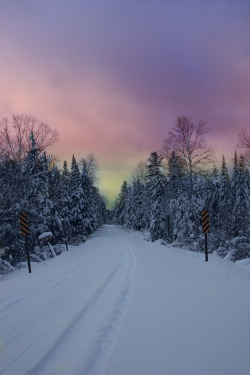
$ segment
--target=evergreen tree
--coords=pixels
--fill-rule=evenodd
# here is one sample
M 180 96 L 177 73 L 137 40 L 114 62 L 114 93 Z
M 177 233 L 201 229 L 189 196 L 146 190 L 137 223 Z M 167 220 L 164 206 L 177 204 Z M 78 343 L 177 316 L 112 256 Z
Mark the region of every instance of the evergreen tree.
M 125 223 L 125 210 L 126 204 L 127 192 L 128 186 L 127 181 L 124 181 L 121 187 L 121 190 L 117 198 L 116 203 L 115 214 L 116 222 L 121 225 L 124 225 Z
M 218 195 L 218 224 L 219 228 L 220 238 L 224 240 L 228 239 L 230 235 L 230 231 L 232 230 L 232 198 L 231 187 L 227 168 L 225 159 L 223 154 L 222 161 L 221 173 L 220 177 Z
M 171 200 L 170 205 L 172 222 L 174 235 L 174 239 L 182 240 L 186 240 L 194 232 L 194 228 L 191 216 L 190 207 L 190 203 L 188 191 L 182 193 L 179 197 Z
M 192 227 L 192 231 L 188 232 L 188 237 L 193 237 L 191 238 L 198 239 L 198 235 L 201 230 L 201 212 L 203 211 L 204 207 L 204 201 L 203 194 L 206 183 L 206 179 L 205 177 L 196 175 L 193 180 L 193 192 L 188 210 L 192 225 L 189 224 L 189 227 L 193 226 Z
M 184 170 L 184 163 L 180 156 L 173 151 L 170 156 L 168 163 L 168 179 L 169 177 L 168 190 L 169 191 L 168 195 L 170 199 L 177 198 L 181 193 L 183 182 L 183 178 L 185 173 Z
M 5 249 L 4 256 L 7 260 L 13 259 L 13 265 L 17 262 L 22 261 L 25 257 L 25 249 L 23 245 L 23 239 L 21 236 L 18 215 L 21 209 L 21 202 L 23 199 L 23 188 L 24 186 L 22 169 L 20 164 L 7 158 L 2 158 L 0 165 L 0 248 Z
M 64 221 L 65 228 L 67 228 L 67 236 L 70 236 L 71 234 L 70 212 L 70 200 L 71 202 L 70 193 L 70 185 L 71 175 L 68 169 L 67 163 L 66 159 L 63 164 L 63 167 L 61 175 L 62 183 L 62 188 L 60 202 L 59 214 L 60 216 Z
M 218 216 L 219 194 L 219 182 L 220 178 L 218 169 L 214 166 L 212 172 L 205 177 L 205 182 L 203 185 L 203 189 L 202 194 L 204 202 L 204 207 L 202 208 L 210 210 L 209 211 L 210 219 L 213 229 L 216 229 L 218 226 Z
M 81 181 L 79 167 L 73 154 L 72 159 L 71 165 L 70 182 L 70 188 L 73 190 L 77 190 L 79 187 L 81 183 Z
M 86 233 L 88 234 L 92 233 L 96 228 L 97 230 L 97 222 L 96 215 L 95 213 L 97 208 L 95 199 L 96 199 L 95 191 L 92 180 L 91 180 L 86 167 L 85 163 L 83 163 L 81 178 L 81 185 L 83 197 L 83 223 L 85 230 Z
M 65 198 L 67 195 L 64 184 L 64 181 L 61 173 L 57 166 L 55 166 L 50 170 L 48 172 L 48 176 L 49 190 L 48 192 L 49 198 L 52 202 L 51 213 L 52 217 L 51 218 L 51 226 L 50 230 L 51 230 L 53 234 L 54 240 L 59 242 L 62 240 L 63 232 L 62 224 L 61 219 L 64 206 Z
M 235 162 L 232 182 L 233 204 L 233 225 L 234 235 L 239 236 L 237 235 L 242 235 L 246 236 L 249 228 L 249 210 L 250 204 L 249 197 L 248 174 L 247 170 L 244 163 L 244 158 L 245 157 L 241 156 L 239 161 L 236 165 L 236 160 Z
M 140 181 L 138 177 L 137 179 L 133 181 L 132 190 L 132 204 L 133 210 L 131 216 L 131 227 L 136 230 L 139 230 L 147 228 L 149 223 L 147 212 L 146 203 L 147 202 L 146 195 L 146 191 L 145 187 Z
M 132 222 L 134 211 L 134 206 L 133 191 L 131 186 L 129 184 L 127 187 L 127 191 L 126 195 L 125 204 L 124 221 L 125 225 L 129 228 L 133 228 Z
M 68 190 L 69 185 L 70 175 L 67 164 L 67 163 L 66 159 L 63 164 L 62 175 L 62 179 L 64 186 L 65 191 L 67 188 Z
M 83 221 L 84 219 L 84 210 L 85 206 L 84 202 L 85 198 L 83 193 L 80 174 L 79 167 L 73 154 L 71 166 L 70 182 L 69 205 L 70 214 L 69 217 L 70 224 L 72 236 L 82 235 L 86 234 Z
M 23 174 L 24 187 L 23 192 L 23 198 L 21 202 L 21 210 L 26 212 L 28 214 L 30 225 L 30 240 L 33 246 L 35 246 L 39 235 L 44 232 L 50 230 L 51 218 L 51 210 L 52 204 L 48 194 L 49 190 L 48 175 L 48 166 L 50 158 L 47 157 L 45 153 L 38 158 L 38 152 L 32 133 L 30 137 L 31 141 L 31 147 L 26 159 L 24 162 L 22 170 Z
M 150 227 L 150 236 L 152 241 L 165 237 L 166 233 L 166 214 L 165 199 L 165 186 L 166 180 L 162 172 L 162 164 L 163 156 L 156 152 L 152 152 L 148 158 L 147 173 L 146 179 L 147 183 L 147 190 L 149 194 L 151 201 Z

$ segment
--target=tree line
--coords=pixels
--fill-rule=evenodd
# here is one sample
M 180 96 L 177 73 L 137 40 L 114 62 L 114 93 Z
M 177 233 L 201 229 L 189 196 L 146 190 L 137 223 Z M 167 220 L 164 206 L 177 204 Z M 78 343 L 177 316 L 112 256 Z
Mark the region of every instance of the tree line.
M 192 119 L 181 115 L 177 120 L 175 127 L 170 131 L 161 152 L 157 151 L 152 152 L 146 162 L 140 162 L 130 183 L 124 180 L 113 210 L 114 222 L 129 228 L 148 231 L 150 241 L 155 241 L 161 239 L 167 243 L 172 242 L 179 246 L 187 246 L 193 250 L 200 251 L 204 250 L 204 238 L 201 227 L 201 213 L 204 209 L 208 209 L 210 213 L 210 225 L 211 229 L 209 235 L 210 251 L 216 250 L 220 256 L 227 256 L 233 260 L 250 257 L 250 200 L 249 195 L 250 181 L 249 172 L 246 166 L 247 154 L 238 156 L 235 151 L 233 171 L 230 177 L 224 156 L 223 155 L 220 171 L 215 167 L 208 167 L 214 163 L 214 148 L 206 141 L 206 135 L 209 130 L 206 123 L 201 121 L 194 123 Z M 239 136 L 247 142 L 246 132 L 242 131 Z M 249 151 L 250 143 L 245 143 L 245 151 Z
M 31 259 L 39 261 L 51 255 L 48 247 L 39 241 L 39 236 L 45 232 L 53 232 L 52 242 L 55 246 L 55 252 L 60 253 L 63 246 L 55 245 L 64 243 L 63 222 L 68 240 L 75 243 L 83 241 L 107 220 L 107 213 L 105 200 L 100 194 L 98 189 L 94 184 L 96 179 L 97 163 L 93 155 L 88 155 L 77 163 L 73 154 L 70 171 L 65 160 L 61 169 L 53 156 L 47 155 L 45 150 L 56 141 L 58 135 L 46 124 L 30 116 L 21 115 L 12 117 L 11 121 L 4 119 L 0 124 L 0 269 L 3 273 L 16 266 L 25 260 L 25 250 L 24 239 L 21 235 L 18 213 L 27 212 L 30 231 L 29 238 L 29 244 L 31 252 Z

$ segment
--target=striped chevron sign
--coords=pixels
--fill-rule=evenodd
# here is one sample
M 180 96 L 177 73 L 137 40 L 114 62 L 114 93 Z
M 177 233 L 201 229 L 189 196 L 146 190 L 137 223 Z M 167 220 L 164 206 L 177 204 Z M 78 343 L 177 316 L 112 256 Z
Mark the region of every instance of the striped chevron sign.
M 29 234 L 29 228 L 28 223 L 27 214 L 23 212 L 22 211 L 19 215 L 20 221 L 21 233 L 25 236 Z
M 209 218 L 209 211 L 207 210 L 203 210 L 202 213 L 202 232 L 206 234 L 208 233 L 210 229 Z

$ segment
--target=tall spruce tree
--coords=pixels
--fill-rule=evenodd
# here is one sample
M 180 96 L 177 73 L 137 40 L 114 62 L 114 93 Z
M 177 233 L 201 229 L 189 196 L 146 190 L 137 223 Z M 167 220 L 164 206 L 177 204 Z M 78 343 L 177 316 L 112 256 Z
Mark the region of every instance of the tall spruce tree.
M 81 180 L 79 168 L 74 155 L 72 157 L 71 167 L 70 186 L 70 199 L 69 203 L 70 213 L 70 221 L 71 231 L 73 236 L 84 235 L 83 217 L 84 201 L 83 193 L 81 184 Z
M 115 215 L 116 221 L 118 224 L 123 225 L 125 224 L 125 215 L 126 211 L 125 210 L 126 206 L 126 202 L 128 189 L 128 185 L 127 181 L 124 181 L 121 187 L 121 189 L 116 201 Z
M 239 235 L 246 236 L 249 229 L 249 223 L 250 215 L 249 211 L 250 205 L 249 193 L 248 178 L 248 172 L 245 166 L 244 160 L 244 156 L 242 154 L 236 167 L 234 169 L 234 173 L 232 183 L 232 189 L 234 201 L 233 204 L 233 216 L 234 220 L 233 225 L 234 233 L 237 237 Z
M 133 181 L 132 188 L 132 206 L 133 208 L 131 218 L 131 227 L 136 230 L 139 230 L 144 229 L 148 227 L 148 221 L 146 205 L 146 200 L 145 187 L 140 181 L 138 177 L 137 179 Z
M 93 186 L 93 183 L 88 173 L 87 166 L 84 161 L 82 168 L 81 181 L 81 185 L 83 196 L 83 223 L 85 230 L 86 233 L 88 234 L 92 233 L 96 228 L 97 230 L 97 219 L 95 219 L 95 211 L 97 210 L 95 190 Z
M 38 158 L 38 152 L 32 132 L 30 138 L 31 142 L 31 148 L 23 165 L 22 171 L 23 169 L 24 190 L 23 199 L 21 203 L 22 211 L 26 211 L 29 217 L 31 235 L 30 236 L 30 240 L 34 246 L 37 241 L 37 237 L 42 233 L 51 229 L 50 227 L 51 221 L 51 211 L 52 203 L 49 197 L 48 167 L 49 159 L 45 153 Z
M 228 239 L 230 235 L 230 231 L 232 230 L 232 215 L 233 213 L 232 208 L 233 204 L 231 188 L 228 172 L 225 159 L 223 154 L 222 161 L 221 172 L 219 184 L 218 197 L 218 227 L 221 239 L 224 240 Z
M 147 190 L 151 199 L 150 228 L 149 226 L 151 240 L 154 241 L 161 238 L 165 238 L 166 234 L 166 220 L 165 193 L 165 189 L 166 179 L 162 172 L 163 167 L 162 164 L 163 156 L 156 151 L 151 153 L 148 159 L 146 180 L 147 182 Z
M 180 156 L 173 151 L 170 156 L 170 157 L 168 161 L 168 177 L 169 181 L 168 186 L 169 194 L 168 194 L 170 199 L 177 198 L 181 193 L 183 182 L 183 178 L 185 174 L 184 167 L 184 163 Z

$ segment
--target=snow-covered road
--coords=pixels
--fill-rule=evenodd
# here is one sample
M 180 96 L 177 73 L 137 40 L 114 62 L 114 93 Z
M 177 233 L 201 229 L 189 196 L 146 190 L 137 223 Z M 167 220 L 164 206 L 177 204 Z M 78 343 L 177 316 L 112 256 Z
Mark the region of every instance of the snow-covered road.
M 56 374 L 79 375 L 212 375 L 250 375 L 250 270 L 211 256 L 208 263 L 204 263 L 204 255 L 183 250 L 170 248 L 142 240 L 140 233 L 124 231 L 115 226 L 104 226 L 88 242 L 77 247 L 71 247 L 70 251 L 46 262 L 32 265 L 32 275 L 21 269 L 0 280 L 0 375 L 52 375 Z

